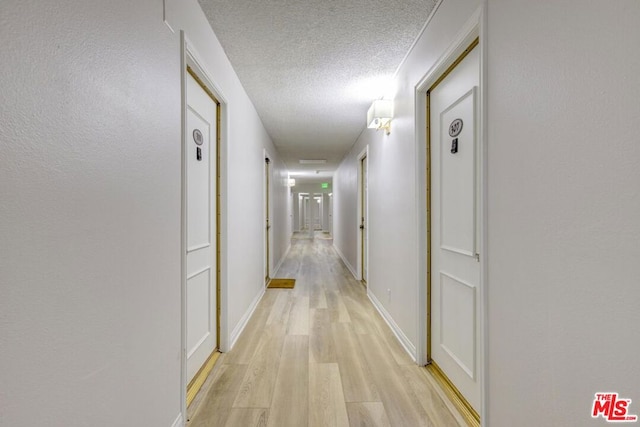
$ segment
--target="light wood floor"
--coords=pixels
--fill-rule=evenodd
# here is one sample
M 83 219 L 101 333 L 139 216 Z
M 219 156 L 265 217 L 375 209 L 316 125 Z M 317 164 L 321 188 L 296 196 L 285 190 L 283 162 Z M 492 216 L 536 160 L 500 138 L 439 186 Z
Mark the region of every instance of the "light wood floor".
M 424 369 L 415 365 L 367 298 L 365 287 L 354 279 L 334 251 L 331 240 L 324 238 L 309 239 L 297 234 L 292 241 L 292 248 L 276 277 L 297 279 L 294 290 L 268 289 L 244 331 L 231 351 L 222 355 L 204 387 L 189 408 L 189 427 L 216 426 L 244 427 L 255 426 L 293 427 L 322 426 L 456 426 L 465 425 Z

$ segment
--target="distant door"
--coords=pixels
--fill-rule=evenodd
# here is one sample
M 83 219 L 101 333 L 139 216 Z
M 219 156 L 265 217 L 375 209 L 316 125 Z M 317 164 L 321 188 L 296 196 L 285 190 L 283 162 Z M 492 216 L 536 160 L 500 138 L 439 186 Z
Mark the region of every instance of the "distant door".
M 478 202 L 479 177 L 478 158 L 478 122 L 479 51 L 477 47 L 472 49 L 446 77 L 429 90 L 427 97 L 430 131 L 430 231 L 431 235 L 430 250 L 431 263 L 430 276 L 430 359 L 458 390 L 476 412 L 480 409 L 481 387 L 479 374 L 481 365 L 479 340 L 480 332 L 478 287 L 480 282 Z
M 270 220 L 270 176 L 271 170 L 270 165 L 270 161 L 269 157 L 265 157 L 265 187 L 264 191 L 265 195 L 265 238 L 264 237 L 265 245 L 265 283 L 268 283 L 270 279 L 270 231 L 271 227 Z
M 301 200 L 301 229 L 303 230 L 307 230 L 308 222 L 307 212 L 308 210 L 308 198 L 307 196 L 303 196 Z
M 361 216 L 360 220 L 361 242 L 361 281 L 366 284 L 368 277 L 368 233 L 367 229 L 368 225 L 367 213 L 368 199 L 368 177 L 367 158 L 366 155 L 360 159 L 361 184 L 360 195 L 361 195 L 360 200 L 361 204 L 360 208 Z
M 331 193 L 329 196 L 329 213 L 328 211 L 329 231 L 330 235 L 333 235 L 333 198 Z
M 314 228 L 313 226 L 314 231 L 318 230 L 322 230 L 322 195 L 318 195 L 316 194 L 313 199 L 313 220 Z
M 311 202 L 312 204 L 312 199 L 311 195 L 307 195 L 304 200 L 305 220 L 305 228 L 309 236 L 309 237 L 313 237 L 313 229 L 312 225 L 313 223 L 312 207 Z
M 300 231 L 306 230 L 305 229 L 305 199 L 303 195 L 299 195 L 299 205 L 298 226 Z
M 187 368 L 188 382 L 190 382 L 216 348 L 218 340 L 217 309 L 217 208 L 216 204 L 217 160 L 217 104 L 194 78 L 188 73 L 187 78 L 187 129 L 185 153 L 186 157 L 186 210 L 187 222 L 186 227 L 187 241 L 186 252 Z

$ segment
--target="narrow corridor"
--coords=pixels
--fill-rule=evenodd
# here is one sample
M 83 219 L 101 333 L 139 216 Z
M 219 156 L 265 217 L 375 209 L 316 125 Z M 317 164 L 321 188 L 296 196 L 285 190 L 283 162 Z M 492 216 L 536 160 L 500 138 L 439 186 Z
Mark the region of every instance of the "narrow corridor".
M 289 253 L 276 277 L 297 279 L 295 289 L 268 289 L 232 351 L 222 355 L 200 394 L 189 409 L 189 426 L 275 426 L 282 427 L 321 426 L 457 426 L 463 424 L 446 406 L 425 370 L 416 365 L 401 347 L 389 328 L 368 299 L 364 286 L 353 278 L 332 247 L 332 241 L 319 232 L 313 240 L 305 234 L 295 233 Z

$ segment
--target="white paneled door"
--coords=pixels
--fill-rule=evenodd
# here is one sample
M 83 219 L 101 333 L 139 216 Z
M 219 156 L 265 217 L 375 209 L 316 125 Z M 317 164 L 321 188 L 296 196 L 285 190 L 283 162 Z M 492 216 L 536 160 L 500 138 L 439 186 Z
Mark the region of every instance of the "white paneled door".
M 464 58 L 444 79 L 429 91 L 431 210 L 431 244 L 430 248 L 431 264 L 430 276 L 431 290 L 430 306 L 431 324 L 430 360 L 435 363 L 461 393 L 472 407 L 479 412 L 481 391 L 479 370 L 481 366 L 479 341 L 480 333 L 478 287 L 480 282 L 478 197 L 479 189 L 478 114 L 479 58 L 479 48 L 475 47 Z
M 186 268 L 187 375 L 189 383 L 217 347 L 217 269 L 216 261 L 217 239 L 216 221 L 217 133 L 217 104 L 190 74 L 187 77 L 187 130 L 185 151 L 186 163 L 186 207 L 187 225 Z
M 322 230 L 322 195 L 316 194 L 313 199 L 313 213 L 312 211 L 313 218 L 313 222 L 314 226 L 313 227 L 314 231 L 318 230 Z
M 328 219 L 329 223 L 328 228 L 330 235 L 333 236 L 333 198 L 331 193 L 329 196 L 329 206 Z
M 265 247 L 265 286 L 267 286 L 270 280 L 270 251 L 271 247 L 270 245 L 271 229 L 270 202 L 270 192 L 271 172 L 270 163 L 271 161 L 269 157 L 265 155 L 265 176 L 264 197 L 265 207 L 264 205 L 265 227 L 265 233 L 264 237 Z
M 368 279 L 368 229 L 367 231 L 368 223 L 367 211 L 368 203 L 368 166 L 367 157 L 365 156 L 360 159 L 360 175 L 361 173 L 360 181 L 361 185 L 360 194 L 360 204 L 361 202 L 360 210 L 361 216 L 360 220 L 361 240 L 361 278 L 362 282 L 366 283 Z

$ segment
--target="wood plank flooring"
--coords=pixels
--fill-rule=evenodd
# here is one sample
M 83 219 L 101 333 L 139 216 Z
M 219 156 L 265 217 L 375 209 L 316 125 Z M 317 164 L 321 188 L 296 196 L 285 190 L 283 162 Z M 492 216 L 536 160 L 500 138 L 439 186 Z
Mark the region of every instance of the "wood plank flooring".
M 291 250 L 277 276 L 297 279 L 294 289 L 268 289 L 238 341 L 230 352 L 222 355 L 199 395 L 189 409 L 188 427 L 222 426 L 235 427 L 259 426 L 290 427 L 368 426 L 401 427 L 427 426 L 446 427 L 464 425 L 459 415 L 453 411 L 424 369 L 415 365 L 368 299 L 364 286 L 353 278 L 333 249 L 331 240 L 324 238 L 313 239 L 294 236 Z

